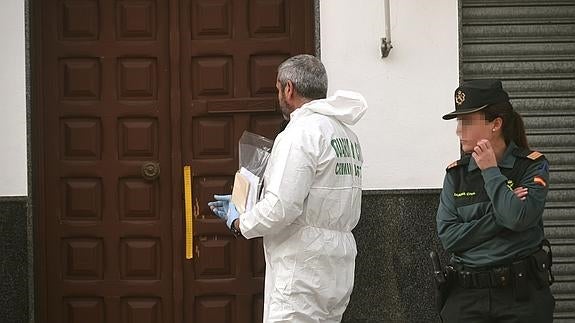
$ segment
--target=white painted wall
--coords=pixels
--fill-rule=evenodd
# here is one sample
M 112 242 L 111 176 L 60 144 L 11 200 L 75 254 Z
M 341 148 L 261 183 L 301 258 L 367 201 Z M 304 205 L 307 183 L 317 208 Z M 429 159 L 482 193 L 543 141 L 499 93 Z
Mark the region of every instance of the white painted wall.
M 390 10 L 391 36 L 393 48 L 389 56 L 382 59 L 380 53 L 380 40 L 384 35 L 385 24 L 383 0 L 321 0 L 320 4 L 321 56 L 328 72 L 330 94 L 339 89 L 347 89 L 360 92 L 365 96 L 369 106 L 368 112 L 354 128 L 360 138 L 364 155 L 363 181 L 365 189 L 436 188 L 441 187 L 446 166 L 459 157 L 458 142 L 455 133 L 455 121 L 443 121 L 440 116 L 453 110 L 453 93 L 458 84 L 458 9 L 456 0 L 390 0 Z
M 391 0 L 391 26 L 393 49 L 389 57 L 382 59 L 379 52 L 380 38 L 384 36 L 383 0 L 321 0 L 320 9 L 322 58 L 328 70 L 331 94 L 337 89 L 356 90 L 365 96 L 370 107 L 363 120 L 354 127 L 361 140 L 365 158 L 364 171 L 364 185 L 365 189 L 440 188 L 446 164 L 458 158 L 458 144 L 454 133 L 455 123 L 441 120 L 441 115 L 452 110 L 452 93 L 457 85 L 458 75 L 457 0 Z M 27 181 L 25 97 L 24 0 L 3 0 L 0 4 L 0 37 L 2 48 L 0 64 L 0 196 L 27 195 Z
M 26 110 L 25 58 L 25 33 L 24 0 L 2 0 L 0 4 L 0 41 L 2 45 L 0 59 L 0 196 L 27 196 L 27 163 Z

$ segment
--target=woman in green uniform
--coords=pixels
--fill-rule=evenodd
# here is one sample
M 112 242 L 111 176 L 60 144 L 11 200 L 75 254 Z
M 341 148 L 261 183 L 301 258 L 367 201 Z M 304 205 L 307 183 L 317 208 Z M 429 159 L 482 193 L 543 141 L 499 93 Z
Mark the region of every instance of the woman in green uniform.
M 440 313 L 444 322 L 551 322 L 555 303 L 549 287 L 552 278 L 550 270 L 551 263 L 550 250 L 541 246 L 546 243 L 542 219 L 549 182 L 548 162 L 541 153 L 529 150 L 522 119 L 509 102 L 509 97 L 498 80 L 474 80 L 462 84 L 455 92 L 455 110 L 442 118 L 446 120 L 457 118 L 457 133 L 463 154 L 461 159 L 448 166 L 440 198 L 440 203 L 437 214 L 437 231 L 444 247 L 451 255 L 451 266 L 448 275 L 449 293 Z

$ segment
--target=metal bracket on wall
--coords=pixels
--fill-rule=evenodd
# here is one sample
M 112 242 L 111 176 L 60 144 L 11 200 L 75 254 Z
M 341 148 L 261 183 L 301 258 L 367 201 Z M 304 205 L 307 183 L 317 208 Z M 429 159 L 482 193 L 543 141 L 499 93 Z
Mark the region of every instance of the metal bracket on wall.
M 390 17 L 390 7 L 389 0 L 384 0 L 385 32 L 385 37 L 381 39 L 381 49 L 380 47 L 382 58 L 383 58 L 387 57 L 393 47 L 391 43 Z

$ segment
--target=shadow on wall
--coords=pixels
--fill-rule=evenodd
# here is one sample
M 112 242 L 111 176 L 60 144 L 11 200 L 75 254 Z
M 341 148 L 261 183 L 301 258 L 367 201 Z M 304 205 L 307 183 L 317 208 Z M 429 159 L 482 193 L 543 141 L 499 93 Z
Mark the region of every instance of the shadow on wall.
M 429 257 L 429 251 L 434 249 L 443 255 L 442 264 L 446 261 L 441 245 L 436 233 L 435 215 L 438 206 L 440 190 L 411 190 L 407 191 L 365 191 L 362 200 L 362 212 L 360 221 L 354 232 L 358 247 L 358 253 L 356 261 L 355 284 L 350 303 L 341 322 L 348 323 L 411 322 L 439 322 L 439 318 L 434 308 L 434 288 Z

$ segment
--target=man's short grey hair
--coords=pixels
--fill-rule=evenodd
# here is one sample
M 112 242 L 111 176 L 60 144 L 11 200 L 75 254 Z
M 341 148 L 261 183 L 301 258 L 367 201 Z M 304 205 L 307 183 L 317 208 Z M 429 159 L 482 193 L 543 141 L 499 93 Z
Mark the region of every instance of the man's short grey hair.
M 288 58 L 278 66 L 278 79 L 283 89 L 289 80 L 291 81 L 297 93 L 302 97 L 313 100 L 326 98 L 328 85 L 327 74 L 324 66 L 319 59 L 311 55 L 303 54 Z

